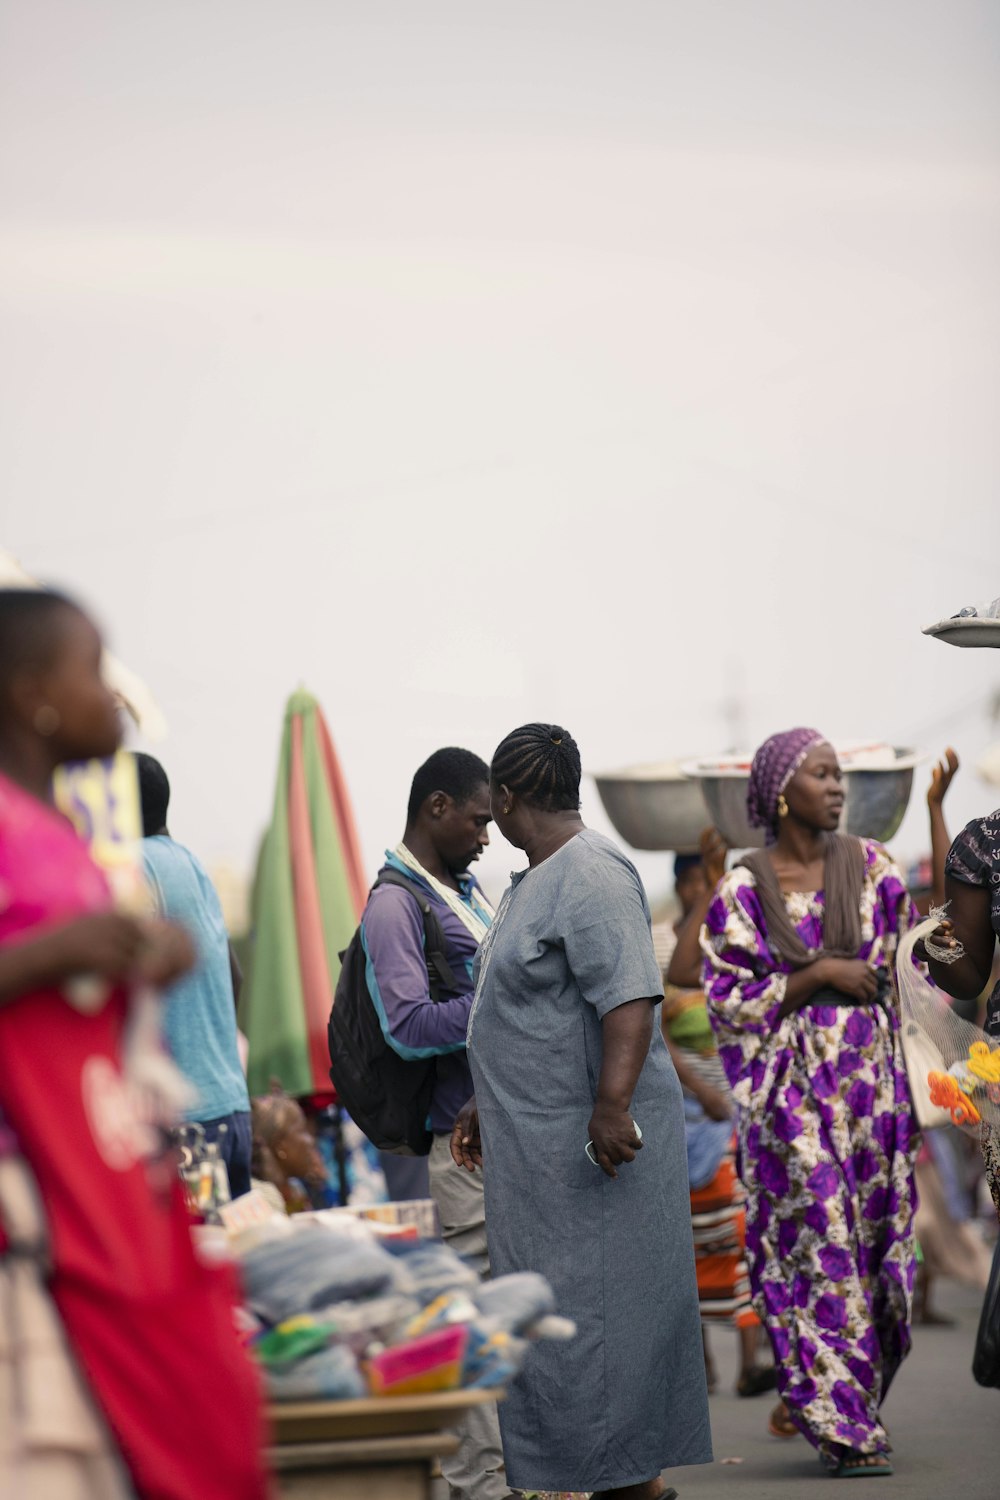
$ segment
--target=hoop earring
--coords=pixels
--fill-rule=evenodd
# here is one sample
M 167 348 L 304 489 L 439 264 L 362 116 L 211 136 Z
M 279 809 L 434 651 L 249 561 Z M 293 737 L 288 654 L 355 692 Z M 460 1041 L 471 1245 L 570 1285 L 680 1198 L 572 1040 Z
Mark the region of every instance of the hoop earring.
M 780 819 L 787 818 L 789 811 L 787 801 L 783 793 L 780 793 L 777 799 L 777 814 Z
M 50 705 L 41 705 L 33 717 L 33 725 L 37 733 L 45 737 L 50 737 L 57 732 L 61 724 L 61 716 L 56 708 Z

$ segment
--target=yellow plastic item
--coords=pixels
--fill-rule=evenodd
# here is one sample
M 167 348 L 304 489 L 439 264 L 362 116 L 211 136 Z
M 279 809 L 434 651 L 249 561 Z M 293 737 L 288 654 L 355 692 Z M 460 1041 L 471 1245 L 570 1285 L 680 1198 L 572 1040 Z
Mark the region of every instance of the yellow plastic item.
M 369 1374 L 369 1382 L 372 1395 L 379 1396 L 397 1396 L 427 1394 L 457 1389 L 461 1384 L 462 1366 L 460 1361 L 430 1370 L 421 1375 L 393 1382 L 384 1381 L 376 1371 Z
M 985 1041 L 978 1041 L 970 1044 L 968 1066 L 969 1070 L 976 1078 L 988 1083 L 1000 1083 L 1000 1048 L 991 1049 Z

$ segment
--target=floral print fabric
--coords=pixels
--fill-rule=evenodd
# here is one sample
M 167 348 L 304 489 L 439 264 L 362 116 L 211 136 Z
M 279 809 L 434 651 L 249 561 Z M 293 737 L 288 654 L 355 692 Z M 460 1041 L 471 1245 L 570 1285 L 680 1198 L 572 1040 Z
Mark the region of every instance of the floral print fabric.
M 769 946 L 764 916 L 751 871 L 738 866 L 721 881 L 702 933 L 709 1012 L 738 1110 L 739 1167 L 747 1192 L 747 1252 L 754 1305 L 768 1329 L 779 1369 L 779 1390 L 795 1422 L 833 1466 L 852 1451 L 873 1454 L 889 1449 L 878 1409 L 909 1346 L 915 1259 L 913 1231 L 916 1126 L 912 1117 L 895 1000 L 868 1006 L 815 1004 L 778 1019 L 790 968 Z M 860 958 L 891 972 L 898 936 L 918 918 L 897 870 L 882 847 L 866 842 Z M 790 918 L 808 947 L 822 948 L 824 892 L 786 894 Z

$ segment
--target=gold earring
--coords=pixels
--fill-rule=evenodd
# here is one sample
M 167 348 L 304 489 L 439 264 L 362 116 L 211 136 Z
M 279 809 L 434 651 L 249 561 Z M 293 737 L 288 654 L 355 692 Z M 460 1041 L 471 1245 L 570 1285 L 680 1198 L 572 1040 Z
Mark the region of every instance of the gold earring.
M 777 813 L 779 818 L 787 818 L 789 811 L 787 801 L 783 793 L 778 795 L 777 804 Z
M 45 737 L 50 737 L 57 732 L 61 724 L 61 717 L 57 709 L 50 705 L 42 705 L 34 714 L 33 725 L 37 733 Z
M 511 809 L 508 805 L 503 808 L 503 814 L 508 817 L 511 813 Z

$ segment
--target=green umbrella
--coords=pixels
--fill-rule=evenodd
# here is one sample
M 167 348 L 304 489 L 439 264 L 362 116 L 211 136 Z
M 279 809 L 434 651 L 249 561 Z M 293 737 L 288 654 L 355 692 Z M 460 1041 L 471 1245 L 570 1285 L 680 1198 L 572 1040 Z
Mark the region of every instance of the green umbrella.
M 272 821 L 261 849 L 254 894 L 254 941 L 240 1008 L 241 1025 L 249 1041 L 248 1083 L 252 1094 L 265 1094 L 276 1080 L 290 1095 L 332 1094 L 328 1071 L 327 1024 L 340 965 L 338 955 L 346 947 L 360 919 L 367 893 L 356 829 L 342 772 L 319 704 L 302 689 L 290 698 L 286 707 Z

